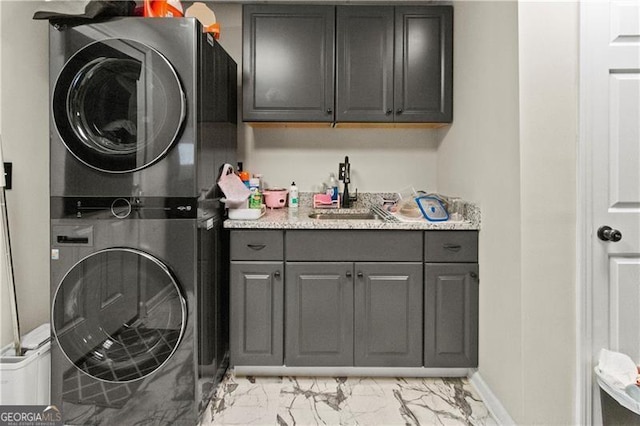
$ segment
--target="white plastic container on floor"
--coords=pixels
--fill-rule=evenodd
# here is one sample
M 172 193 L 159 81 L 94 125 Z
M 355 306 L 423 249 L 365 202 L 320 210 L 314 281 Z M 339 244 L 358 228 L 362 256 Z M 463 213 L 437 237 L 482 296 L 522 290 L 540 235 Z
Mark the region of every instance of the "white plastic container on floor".
M 47 336 L 41 334 L 44 328 L 49 329 L 49 324 L 46 324 L 25 335 L 22 342 L 33 341 L 32 336 L 36 336 L 40 341 L 33 345 L 37 349 L 27 350 L 23 356 L 15 356 L 13 344 L 3 347 L 0 352 L 0 405 L 50 405 L 50 343 Z

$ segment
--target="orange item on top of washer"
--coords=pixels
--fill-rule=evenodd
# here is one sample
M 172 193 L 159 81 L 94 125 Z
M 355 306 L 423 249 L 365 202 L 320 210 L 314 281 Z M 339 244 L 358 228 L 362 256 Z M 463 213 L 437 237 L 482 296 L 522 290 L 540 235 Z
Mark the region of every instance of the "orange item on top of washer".
M 179 0 L 144 0 L 144 7 L 143 9 L 144 17 L 183 17 L 184 13 L 182 5 Z

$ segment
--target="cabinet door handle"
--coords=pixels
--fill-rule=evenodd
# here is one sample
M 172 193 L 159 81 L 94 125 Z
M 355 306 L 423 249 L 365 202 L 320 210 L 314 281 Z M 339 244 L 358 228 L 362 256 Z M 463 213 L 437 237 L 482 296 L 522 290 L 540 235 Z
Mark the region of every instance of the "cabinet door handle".
M 357 276 L 358 278 L 362 278 L 364 276 L 363 272 L 359 271 L 357 274 Z
M 457 244 L 443 244 L 443 248 L 450 251 L 457 252 L 461 250 L 462 246 Z
M 281 276 L 281 272 L 279 271 L 275 271 L 274 273 L 274 277 L 276 278 L 280 278 Z
M 388 115 L 392 114 L 393 110 L 391 109 L 387 109 L 386 111 L 386 115 Z
M 326 111 L 327 114 L 329 115 L 333 113 L 332 109 L 330 108 L 329 107 Z
M 475 272 L 471 272 L 470 275 L 471 278 L 473 279 L 477 279 L 478 277 L 478 276 Z
M 256 251 L 264 249 L 267 246 L 264 244 L 247 244 L 247 248 L 248 247 L 253 250 L 257 250 Z
M 352 276 L 352 272 L 348 271 L 346 273 L 346 277 L 349 278 L 353 277 Z
M 396 114 L 402 114 L 403 110 L 402 108 L 398 108 L 396 111 Z

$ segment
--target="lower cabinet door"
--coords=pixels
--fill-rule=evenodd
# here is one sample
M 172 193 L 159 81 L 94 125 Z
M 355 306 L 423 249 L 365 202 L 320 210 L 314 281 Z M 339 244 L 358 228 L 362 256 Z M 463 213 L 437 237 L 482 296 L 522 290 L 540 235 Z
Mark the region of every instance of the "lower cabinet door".
M 230 361 L 232 365 L 283 365 L 283 283 L 284 279 L 283 262 L 254 262 L 232 261 L 231 266 L 230 299 Z
M 286 323 L 285 362 L 287 366 L 353 366 L 353 263 L 333 262 L 286 262 L 287 279 L 285 289 L 286 311 Z
M 424 367 L 478 367 L 478 293 L 479 289 L 478 270 L 478 264 L 474 263 L 444 264 L 429 264 L 425 266 L 424 331 Z
M 422 365 L 423 336 L 422 317 L 423 282 L 423 263 L 381 263 L 355 263 L 355 366 L 418 367 Z

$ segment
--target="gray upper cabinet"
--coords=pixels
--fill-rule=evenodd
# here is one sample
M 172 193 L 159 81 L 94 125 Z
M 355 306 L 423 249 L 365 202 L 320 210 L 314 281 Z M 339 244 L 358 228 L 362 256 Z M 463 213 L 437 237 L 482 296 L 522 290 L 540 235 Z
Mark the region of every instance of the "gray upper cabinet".
M 394 113 L 396 122 L 452 122 L 453 50 L 453 10 L 452 6 L 410 7 L 395 7 L 395 68 Z
M 314 5 L 244 5 L 243 13 L 243 121 L 274 121 L 333 122 L 334 91 L 335 7 Z
M 308 122 L 447 123 L 452 121 L 453 37 L 453 8 L 449 6 L 397 6 L 245 5 L 243 19 L 243 121 Z
M 338 6 L 337 11 L 337 67 L 336 122 L 350 122 L 443 123 L 452 121 L 453 30 L 453 10 L 451 6 L 378 7 L 374 6 Z
M 394 122 L 393 90 L 394 78 L 393 69 L 394 47 L 394 7 L 337 6 L 337 71 L 336 122 Z

